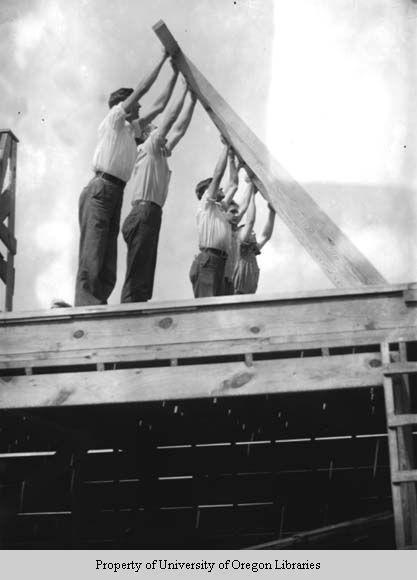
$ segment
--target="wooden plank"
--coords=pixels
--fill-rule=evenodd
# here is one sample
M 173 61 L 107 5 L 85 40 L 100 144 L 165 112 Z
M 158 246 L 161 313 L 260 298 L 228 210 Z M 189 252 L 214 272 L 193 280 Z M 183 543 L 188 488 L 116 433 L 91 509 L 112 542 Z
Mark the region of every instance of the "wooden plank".
M 403 361 L 401 362 L 391 363 L 387 365 L 384 365 L 383 370 L 384 375 L 393 377 L 392 376 L 404 374 L 417 374 L 417 362 L 407 361 Z
M 392 521 L 393 517 L 392 512 L 383 512 L 383 513 L 355 519 L 351 521 L 339 523 L 308 531 L 299 533 L 295 536 L 272 541 L 244 549 L 262 550 L 263 549 L 286 549 L 292 547 L 299 547 L 304 546 L 308 548 L 312 544 L 322 543 L 327 541 L 337 535 L 347 533 L 351 536 L 356 532 L 361 535 L 370 529 L 384 525 Z
M 409 285 L 408 283 L 408 288 L 404 290 L 404 300 L 406 304 L 413 304 L 417 303 L 417 283 L 410 283 Z
M 14 238 L 15 228 L 15 204 L 16 184 L 17 162 L 17 141 L 16 137 L 13 141 L 11 149 L 10 166 L 11 177 L 9 189 L 10 189 L 10 204 L 8 220 L 8 230 L 14 241 L 9 249 L 7 260 L 7 277 L 5 303 L 5 307 L 7 311 L 11 311 L 13 306 L 13 298 L 15 281 L 14 258 L 17 248 L 17 243 Z
M 392 488 L 392 497 L 395 520 L 396 543 L 398 548 L 403 548 L 410 544 L 415 543 L 417 535 L 417 516 L 416 493 L 415 484 L 406 482 L 414 481 L 406 478 L 412 473 L 413 459 L 413 451 L 412 430 L 410 426 L 394 429 L 388 429 L 388 435 Z M 396 414 L 408 414 L 411 409 L 410 395 L 408 382 L 401 377 L 385 376 L 383 378 L 387 418 L 394 418 Z M 382 360 L 385 368 L 390 367 L 390 358 L 389 344 L 385 343 L 381 345 Z M 407 365 L 405 343 L 399 343 L 401 362 L 396 364 Z M 397 484 L 403 481 L 402 485 Z
M 17 242 L 14 236 L 11 232 L 9 228 L 7 227 L 2 223 L 0 223 L 0 239 L 5 245 L 8 249 L 8 250 L 14 254 L 16 254 L 17 244 Z
M 43 365 L 72 364 L 150 360 L 166 360 L 183 358 L 266 352 L 361 344 L 377 344 L 382 338 L 417 340 L 416 314 L 414 309 L 405 308 L 401 295 L 365 296 L 361 298 L 351 297 L 324 300 L 261 302 L 225 305 L 214 312 L 210 307 L 169 313 L 156 311 L 145 315 L 111 316 L 103 325 L 103 318 L 40 318 L 27 325 L 30 319 L 5 325 L 2 331 L 2 351 L 0 355 L 1 368 Z
M 410 284 L 388 284 L 356 288 L 346 288 L 291 292 L 286 292 L 267 294 L 212 297 L 184 300 L 138 303 L 76 307 L 61 309 L 0 313 L 0 324 L 12 324 L 22 322 L 32 322 L 40 320 L 55 320 L 90 318 L 108 318 L 114 316 L 130 316 L 134 314 L 152 314 L 156 312 L 192 312 L 204 309 L 216 309 L 220 306 L 244 306 L 252 304 L 267 304 L 271 302 L 289 302 L 294 303 L 330 299 L 345 298 L 378 297 L 403 298 L 403 294 Z
M 387 424 L 391 428 L 395 428 L 403 426 L 412 425 L 417 425 L 417 414 L 402 414 L 398 415 L 394 415 L 388 418 Z
M 11 147 L 12 143 L 12 139 L 9 136 L 7 132 L 0 134 L 0 193 L 3 189 L 3 184 L 4 180 L 7 170 Z
M 402 506 L 401 488 L 393 483 L 393 475 L 399 471 L 399 462 L 396 432 L 388 429 L 388 438 L 390 462 L 392 499 L 395 524 L 395 534 L 397 547 L 405 546 L 404 521 L 404 516 Z M 386 413 L 387 417 L 395 415 L 395 408 L 393 388 L 393 381 L 392 377 L 384 376 L 383 381 L 385 399 Z M 381 344 L 381 352 L 382 360 L 385 365 L 390 364 L 390 358 L 389 343 L 385 342 Z
M 7 263 L 1 255 L 0 256 L 0 278 L 5 284 L 7 280 Z
M 257 184 L 264 197 L 272 204 L 279 215 L 292 231 L 298 240 L 322 268 L 330 280 L 337 286 L 353 286 L 383 283 L 384 278 L 309 195 L 272 157 L 266 147 L 230 107 L 190 60 L 181 52 L 177 43 L 163 21 L 159 21 L 153 28 L 168 52 L 174 57 L 176 65 L 185 77 L 216 126 L 232 145 L 238 154 L 252 170 L 259 179 Z
M 18 143 L 19 141 L 19 140 L 16 136 L 11 129 L 0 129 L 0 135 L 7 133 L 11 136 L 14 141 Z
M 417 482 L 417 470 L 402 470 L 397 472 L 392 475 L 392 480 L 394 484 L 399 484 L 406 483 Z
M 7 189 L 1 194 L 0 199 L 0 222 L 4 221 L 5 218 L 9 215 L 10 211 L 10 189 Z
M 376 353 L 305 359 L 287 359 L 267 361 L 256 361 L 250 369 L 243 363 L 231 363 L 120 370 L 88 373 L 84 372 L 46 375 L 13 376 L 0 379 L 0 408 L 4 409 L 76 405 L 87 405 L 195 398 L 233 396 L 365 387 L 375 386 L 383 383 L 380 368 L 380 356 Z

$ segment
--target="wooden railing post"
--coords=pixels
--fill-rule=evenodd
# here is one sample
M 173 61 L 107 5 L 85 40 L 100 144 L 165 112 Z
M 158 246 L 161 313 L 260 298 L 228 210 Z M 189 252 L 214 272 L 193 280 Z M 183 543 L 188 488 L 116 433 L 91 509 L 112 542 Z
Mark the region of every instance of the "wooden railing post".
M 0 130 L 0 239 L 7 248 L 7 258 L 5 259 L 0 252 L 0 278 L 4 283 L 6 288 L 5 293 L 5 311 L 12 311 L 15 275 L 14 264 L 14 256 L 16 253 L 17 243 L 14 235 L 15 231 L 15 209 L 16 175 L 17 149 L 18 139 L 10 129 Z M 9 178 L 5 188 L 5 179 L 9 170 Z M 7 225 L 4 223 L 7 218 Z

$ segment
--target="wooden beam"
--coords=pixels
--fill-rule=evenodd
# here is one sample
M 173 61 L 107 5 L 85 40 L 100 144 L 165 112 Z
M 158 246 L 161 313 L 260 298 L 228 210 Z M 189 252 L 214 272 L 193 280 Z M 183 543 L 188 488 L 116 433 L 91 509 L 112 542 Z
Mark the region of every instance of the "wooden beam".
M 12 323 L 54 320 L 89 318 L 104 318 L 168 312 L 192 312 L 208 308 L 216 310 L 220 306 L 242 306 L 258 304 L 281 303 L 286 302 L 296 304 L 303 302 L 332 300 L 343 299 L 349 297 L 359 299 L 367 297 L 377 299 L 382 298 L 403 299 L 404 292 L 409 288 L 410 284 L 405 283 L 387 284 L 382 285 L 314 290 L 310 291 L 284 292 L 278 292 L 267 294 L 257 294 L 213 297 L 183 300 L 171 300 L 156 302 L 129 303 L 112 305 L 100 305 L 76 307 L 61 309 L 50 309 L 34 311 L 22 311 L 7 313 L 0 313 L 0 325 Z
M 103 306 L 99 311 L 91 310 L 88 318 L 86 308 L 77 316 L 78 308 L 65 309 L 73 314 L 51 317 L 51 311 L 19 319 L 17 315 L 2 315 L 3 323 L 0 356 L 0 368 L 22 368 L 28 366 L 49 366 L 149 360 L 164 360 L 226 355 L 360 345 L 375 345 L 382 341 L 417 340 L 416 311 L 405 307 L 401 292 L 358 296 L 333 297 L 326 299 L 284 300 L 268 301 L 258 300 L 242 303 L 224 301 L 220 308 L 209 304 L 191 309 L 181 307 L 166 309 L 133 310 L 132 305 L 110 307 L 107 316 Z
M 0 193 L 3 189 L 3 184 L 7 169 L 10 152 L 12 144 L 12 139 L 6 131 L 5 133 L 0 134 Z
M 391 363 L 384 365 L 383 371 L 385 376 L 394 376 L 404 374 L 417 374 L 417 362 L 411 361 L 403 361 L 399 362 Z
M 264 361 L 254 361 L 253 366 L 248 367 L 243 363 L 234 363 L 191 365 L 155 368 L 142 368 L 97 372 L 62 373 L 4 377 L 0 379 L 0 409 L 7 409 L 124 403 L 195 398 L 252 395 L 366 387 L 373 387 L 382 383 L 379 353 L 363 354 Z
M 417 425 L 417 414 L 400 414 L 398 415 L 392 415 L 387 418 L 388 427 L 394 429 L 398 427 L 404 426 Z
M 19 140 L 16 135 L 15 135 L 11 129 L 0 129 L 0 135 L 5 134 L 3 133 L 8 133 L 17 144 L 19 141 Z
M 10 211 L 10 191 L 11 190 L 7 189 L 1 194 L 0 199 L 0 222 L 3 222 L 5 218 L 9 215 Z
M 417 483 L 417 470 L 400 470 L 392 475 L 392 480 L 394 484 L 413 483 Z M 414 517 L 416 517 L 415 514 Z
M 273 205 L 277 213 L 290 229 L 298 240 L 320 266 L 331 281 L 337 286 L 351 286 L 380 284 L 386 281 L 377 270 L 299 184 L 285 171 L 271 155 L 266 147 L 232 109 L 189 59 L 185 55 L 162 20 L 152 27 L 170 55 L 174 57 L 176 65 L 187 81 L 219 130 L 228 140 L 238 154 L 258 178 L 257 184 L 264 198 Z
M 417 543 L 417 501 L 415 479 L 409 477 L 413 472 L 414 461 L 412 428 L 410 424 L 400 427 L 394 430 L 389 428 L 392 420 L 401 415 L 409 415 L 412 409 L 409 382 L 407 377 L 399 376 L 390 376 L 383 372 L 383 381 L 388 428 L 388 441 L 390 462 L 392 498 L 395 520 L 396 548 L 404 548 Z M 391 357 L 388 342 L 381 344 L 381 355 L 384 369 L 389 368 Z M 399 342 L 400 365 L 407 365 L 407 351 L 405 343 Z M 417 474 L 417 470 L 413 473 Z
M 7 227 L 2 223 L 0 223 L 0 237 L 1 241 L 5 244 L 9 251 L 15 254 L 17 249 L 17 242 L 14 236 L 10 231 L 8 227 Z
M 303 546 L 307 548 L 311 545 L 322 544 L 345 534 L 349 534 L 350 539 L 355 533 L 361 536 L 367 531 L 376 527 L 384 526 L 392 522 L 393 518 L 392 512 L 385 512 L 357 519 L 351 521 L 339 523 L 304 532 L 300 532 L 295 535 L 285 538 L 268 542 L 247 548 L 245 550 L 281 549 L 285 549 L 296 546 L 301 547 Z
M 7 279 L 7 263 L 1 255 L 0 256 L 0 278 L 6 285 Z
M 11 311 L 13 306 L 13 300 L 15 281 L 14 258 L 17 248 L 17 243 L 14 236 L 15 230 L 15 205 L 16 185 L 17 163 L 17 139 L 15 138 L 12 144 L 10 158 L 10 167 L 11 177 L 9 189 L 10 191 L 10 203 L 8 221 L 8 229 L 12 243 L 8 246 L 10 251 L 8 252 L 7 265 L 7 279 L 6 286 L 5 307 L 7 311 Z

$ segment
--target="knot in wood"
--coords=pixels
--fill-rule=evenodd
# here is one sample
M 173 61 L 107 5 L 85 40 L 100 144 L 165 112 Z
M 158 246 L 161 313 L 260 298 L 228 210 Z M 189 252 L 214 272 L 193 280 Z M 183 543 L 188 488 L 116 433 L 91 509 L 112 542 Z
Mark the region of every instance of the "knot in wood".
M 80 338 L 84 336 L 84 331 L 82 330 L 78 330 L 73 333 L 73 337 L 77 339 Z
M 235 375 L 230 379 L 228 379 L 222 382 L 222 389 L 226 390 L 239 388 L 243 386 L 247 383 L 253 378 L 253 373 L 244 372 Z
M 250 331 L 255 334 L 258 334 L 260 332 L 260 328 L 257 326 L 252 326 L 254 327 L 250 327 Z
M 172 326 L 173 320 L 171 317 L 168 317 L 161 319 L 158 324 L 160 328 L 165 329 L 166 329 Z
M 382 366 L 382 364 L 381 360 L 377 359 L 371 359 L 369 362 L 369 366 L 373 367 L 374 368 Z

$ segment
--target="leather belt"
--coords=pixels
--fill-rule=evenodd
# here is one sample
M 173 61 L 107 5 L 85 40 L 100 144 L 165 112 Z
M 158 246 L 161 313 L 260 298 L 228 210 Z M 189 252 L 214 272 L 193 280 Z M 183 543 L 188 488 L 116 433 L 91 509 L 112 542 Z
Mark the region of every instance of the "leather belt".
M 133 200 L 132 203 L 132 205 L 138 205 L 140 204 L 149 205 L 149 204 L 156 207 L 156 208 L 161 209 L 161 206 L 154 202 L 149 200 Z
M 98 177 L 101 177 L 106 180 L 114 184 L 124 188 L 126 184 L 126 182 L 110 174 L 101 171 L 98 171 L 94 174 Z
M 226 252 L 216 248 L 204 247 L 200 248 L 200 251 L 205 252 L 212 253 L 219 256 L 223 258 L 227 258 L 227 254 Z

